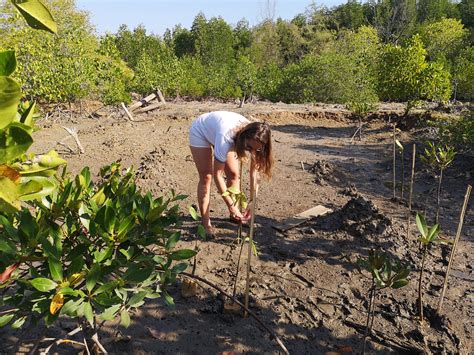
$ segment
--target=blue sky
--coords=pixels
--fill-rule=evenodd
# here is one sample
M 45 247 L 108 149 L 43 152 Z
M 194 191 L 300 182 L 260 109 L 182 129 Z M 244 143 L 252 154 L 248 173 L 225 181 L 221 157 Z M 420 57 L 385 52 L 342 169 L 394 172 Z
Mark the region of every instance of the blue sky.
M 259 23 L 269 13 L 267 3 L 273 4 L 275 18 L 291 19 L 296 15 L 303 12 L 313 1 L 311 0 L 179 0 L 77 0 L 76 3 L 79 9 L 86 10 L 90 13 L 90 18 L 99 34 L 107 32 L 115 33 L 121 24 L 125 24 L 131 29 L 142 23 L 149 31 L 161 36 L 167 28 L 173 28 L 177 23 L 189 29 L 197 14 L 202 11 L 207 19 L 220 16 L 233 26 L 242 18 L 246 18 L 252 26 Z M 322 0 L 314 2 L 319 6 L 323 5 L 329 7 L 335 6 L 345 2 L 345 0 Z

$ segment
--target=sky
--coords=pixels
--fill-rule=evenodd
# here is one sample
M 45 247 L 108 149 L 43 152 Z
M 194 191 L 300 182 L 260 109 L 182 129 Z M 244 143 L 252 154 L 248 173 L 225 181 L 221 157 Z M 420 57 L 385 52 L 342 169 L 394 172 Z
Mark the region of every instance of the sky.
M 220 16 L 230 25 L 235 26 L 243 17 L 249 21 L 250 27 L 260 23 L 264 18 L 268 18 L 268 13 L 273 14 L 275 19 L 279 17 L 289 20 L 299 13 L 304 13 L 306 8 L 314 1 L 311 0 L 76 0 L 77 8 L 90 12 L 90 20 L 96 28 L 98 34 L 115 33 L 121 24 L 126 24 L 130 30 L 142 23 L 150 34 L 162 35 L 167 28 L 171 29 L 180 23 L 182 27 L 189 29 L 194 19 L 199 12 L 203 12 L 207 19 Z M 320 0 L 313 2 L 320 6 L 332 7 L 347 2 L 343 0 Z M 274 6 L 267 6 L 268 2 Z

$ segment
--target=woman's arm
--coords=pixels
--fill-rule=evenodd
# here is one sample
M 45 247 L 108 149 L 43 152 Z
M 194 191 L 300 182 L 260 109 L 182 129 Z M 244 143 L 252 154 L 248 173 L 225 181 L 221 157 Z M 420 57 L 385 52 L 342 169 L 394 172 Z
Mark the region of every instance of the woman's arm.
M 214 169 L 213 173 L 215 182 L 218 190 L 221 196 L 227 189 L 225 178 L 225 164 L 215 159 L 214 162 Z M 227 206 L 231 215 L 238 218 L 242 218 L 242 215 L 237 207 L 233 205 L 233 199 L 229 196 L 223 196 L 223 199 Z

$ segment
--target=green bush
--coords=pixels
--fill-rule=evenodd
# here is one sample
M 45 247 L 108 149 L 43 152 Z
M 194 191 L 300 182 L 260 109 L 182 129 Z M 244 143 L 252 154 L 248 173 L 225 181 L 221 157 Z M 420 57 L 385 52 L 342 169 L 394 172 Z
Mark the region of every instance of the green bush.
M 456 87 L 456 98 L 471 101 L 474 99 L 474 47 L 470 46 L 461 51 L 460 56 L 456 59 L 454 69 L 454 80 Z
M 436 121 L 435 124 L 439 129 L 440 140 L 448 145 L 455 147 L 457 151 L 470 154 L 474 154 L 474 112 L 472 111 L 459 117 L 452 117 L 446 120 Z
M 354 63 L 349 56 L 330 51 L 317 56 L 309 55 L 304 58 L 300 63 L 287 66 L 283 73 L 283 79 L 279 87 L 279 91 L 282 101 L 295 103 L 314 102 L 344 103 L 350 100 L 355 92 L 356 88 L 356 83 L 354 73 Z

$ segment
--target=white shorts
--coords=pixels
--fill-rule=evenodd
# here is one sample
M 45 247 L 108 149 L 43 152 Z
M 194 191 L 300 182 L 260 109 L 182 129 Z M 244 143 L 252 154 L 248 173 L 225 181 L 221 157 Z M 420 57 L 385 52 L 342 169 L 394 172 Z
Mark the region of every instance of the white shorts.
M 194 121 L 189 132 L 189 144 L 191 147 L 202 148 L 208 148 L 212 147 L 211 143 L 208 142 L 205 137 L 202 136 L 195 126 Z

